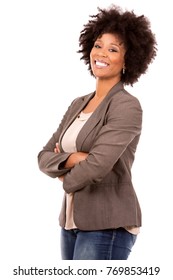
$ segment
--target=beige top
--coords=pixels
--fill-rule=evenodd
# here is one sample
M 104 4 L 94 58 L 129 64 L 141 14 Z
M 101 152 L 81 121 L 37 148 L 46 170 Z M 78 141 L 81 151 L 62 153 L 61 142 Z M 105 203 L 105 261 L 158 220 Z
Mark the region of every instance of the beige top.
M 65 152 L 67 152 L 71 153 L 76 152 L 76 139 L 81 129 L 92 114 L 92 112 L 90 113 L 84 113 L 82 111 L 66 131 L 62 139 L 62 147 Z M 70 194 L 66 194 L 66 220 L 65 229 L 69 230 L 72 229 L 77 228 L 74 222 L 73 213 L 73 193 L 68 193 Z M 133 234 L 138 234 L 140 230 L 139 227 L 126 227 L 125 229 L 128 231 Z

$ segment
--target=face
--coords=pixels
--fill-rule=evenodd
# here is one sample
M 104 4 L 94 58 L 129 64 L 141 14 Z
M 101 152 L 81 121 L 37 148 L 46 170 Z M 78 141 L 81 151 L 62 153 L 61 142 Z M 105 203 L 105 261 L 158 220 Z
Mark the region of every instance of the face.
M 116 81 L 118 81 L 121 79 L 121 75 L 124 64 L 125 47 L 118 35 L 110 34 L 111 33 L 106 33 L 96 39 L 90 54 L 90 60 L 91 68 L 93 73 L 96 78 L 105 79 L 112 79 Z

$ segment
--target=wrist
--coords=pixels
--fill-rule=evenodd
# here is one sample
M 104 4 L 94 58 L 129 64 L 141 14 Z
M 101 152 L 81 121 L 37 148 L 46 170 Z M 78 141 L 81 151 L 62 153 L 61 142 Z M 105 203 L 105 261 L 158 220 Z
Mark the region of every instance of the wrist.
M 66 168 L 70 168 L 74 167 L 75 164 L 74 155 L 76 153 L 72 153 L 65 162 L 64 167 Z

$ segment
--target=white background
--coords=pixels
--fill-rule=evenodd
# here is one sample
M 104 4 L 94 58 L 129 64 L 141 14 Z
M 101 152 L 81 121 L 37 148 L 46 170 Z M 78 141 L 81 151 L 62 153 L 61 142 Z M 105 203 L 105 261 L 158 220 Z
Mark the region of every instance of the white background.
M 110 5 L 111 1 L 103 0 L 81 1 L 29 0 L 13 1 L 6 0 L 0 2 L 0 123 L 0 152 L 0 208 L 1 238 L 0 253 L 3 260 L 1 271 L 4 279 L 13 279 L 12 269 L 19 265 L 24 267 L 44 265 L 48 267 L 60 263 L 60 229 L 58 223 L 58 219 L 63 193 L 61 184 L 58 180 L 50 178 L 39 171 L 37 161 L 37 154 L 47 142 L 57 127 L 68 106 L 75 97 L 89 93 L 95 89 L 95 80 L 91 77 L 77 51 L 79 34 L 91 14 L 97 13 L 97 7 L 105 8 Z M 133 264 L 146 264 L 162 266 L 166 262 L 169 268 L 169 253 L 172 253 L 172 220 L 173 206 L 171 190 L 173 186 L 172 154 L 172 119 L 173 115 L 172 100 L 172 43 L 171 27 L 173 23 L 171 6 L 171 1 L 158 1 L 120 0 L 115 2 L 124 9 L 133 10 L 137 15 L 145 14 L 150 20 L 152 29 L 156 36 L 158 44 L 158 52 L 157 57 L 145 75 L 140 78 L 139 82 L 132 87 L 125 88 L 140 100 L 144 112 L 143 131 L 136 155 L 136 159 L 133 168 L 133 181 L 141 206 L 143 214 L 143 227 L 129 259 Z

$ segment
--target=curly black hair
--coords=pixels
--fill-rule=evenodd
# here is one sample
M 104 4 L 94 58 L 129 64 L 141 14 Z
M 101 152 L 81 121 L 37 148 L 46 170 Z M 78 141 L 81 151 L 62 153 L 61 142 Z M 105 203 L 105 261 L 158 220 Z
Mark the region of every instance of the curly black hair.
M 84 29 L 80 32 L 79 43 L 80 50 L 78 50 L 78 53 L 82 53 L 81 61 L 83 59 L 85 63 L 89 65 L 88 68 L 92 76 L 93 74 L 91 69 L 90 60 L 90 53 L 95 41 L 102 35 L 105 33 L 109 33 L 118 35 L 123 41 L 125 45 L 126 50 L 125 57 L 125 73 L 121 75 L 121 80 L 124 84 L 128 85 L 128 84 L 132 85 L 137 82 L 140 75 L 146 73 L 149 64 L 152 62 L 156 55 L 157 50 L 156 46 L 157 44 L 154 33 L 152 33 L 149 20 L 143 15 L 139 16 L 135 15 L 133 11 L 127 11 L 123 12 L 121 8 L 117 6 L 113 5 L 107 9 L 102 9 L 98 7 L 99 14 L 94 15 L 90 15 L 90 19 L 87 24 L 84 25 Z

